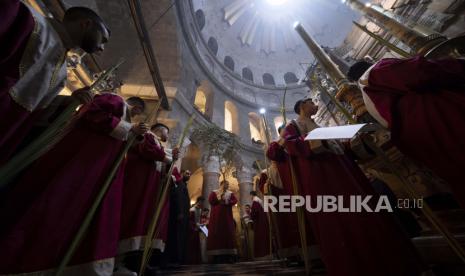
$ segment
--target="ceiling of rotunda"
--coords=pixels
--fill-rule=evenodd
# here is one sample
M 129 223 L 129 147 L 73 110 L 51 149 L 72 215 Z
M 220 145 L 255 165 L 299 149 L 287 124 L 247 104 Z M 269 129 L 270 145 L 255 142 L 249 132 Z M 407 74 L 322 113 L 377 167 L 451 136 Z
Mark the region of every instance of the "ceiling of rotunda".
M 251 69 L 253 76 L 253 82 L 259 84 L 283 85 L 296 78 L 289 74 L 285 81 L 285 73 L 292 73 L 300 80 L 304 75 L 306 66 L 313 61 L 313 57 L 293 28 L 294 23 L 299 20 L 320 45 L 332 48 L 340 45 L 353 26 L 351 22 L 360 16 L 339 0 L 191 0 L 198 26 L 205 41 L 220 62 L 224 64 L 234 72 L 243 77 L 243 68 Z

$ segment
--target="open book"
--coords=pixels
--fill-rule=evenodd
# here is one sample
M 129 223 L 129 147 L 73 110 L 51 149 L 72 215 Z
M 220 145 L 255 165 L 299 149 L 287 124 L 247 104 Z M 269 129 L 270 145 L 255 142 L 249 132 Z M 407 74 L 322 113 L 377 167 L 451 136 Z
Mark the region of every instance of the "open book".
M 202 225 L 198 228 L 206 235 L 204 236 L 208 237 L 208 229 L 205 225 Z
M 381 126 L 374 124 L 355 124 L 351 125 L 339 126 L 331 127 L 317 128 L 309 132 L 304 140 L 321 140 L 342 139 L 350 139 L 354 137 L 357 133 L 362 132 L 367 132 L 374 131 L 381 128 Z

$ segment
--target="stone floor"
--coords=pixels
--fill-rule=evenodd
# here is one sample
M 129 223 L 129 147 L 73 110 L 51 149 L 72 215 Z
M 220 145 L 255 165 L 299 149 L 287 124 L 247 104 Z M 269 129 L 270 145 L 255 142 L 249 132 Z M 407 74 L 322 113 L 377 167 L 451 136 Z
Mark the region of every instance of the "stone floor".
M 282 262 L 278 261 L 262 261 L 258 262 L 242 262 L 234 264 L 209 264 L 203 265 L 181 266 L 177 268 L 168 270 L 157 271 L 157 275 L 191 275 L 195 276 L 200 275 L 277 275 L 305 275 L 304 267 L 300 266 L 296 266 L 286 267 L 282 265 Z M 312 273 L 312 275 L 319 276 L 323 276 L 326 274 L 317 271 L 317 273 Z

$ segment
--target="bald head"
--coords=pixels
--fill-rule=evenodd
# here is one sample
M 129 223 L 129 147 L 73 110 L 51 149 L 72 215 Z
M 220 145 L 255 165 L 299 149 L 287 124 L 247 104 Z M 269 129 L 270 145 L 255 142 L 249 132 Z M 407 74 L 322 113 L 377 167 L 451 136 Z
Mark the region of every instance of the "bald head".
M 110 35 L 110 30 L 99 15 L 91 9 L 84 7 L 73 7 L 66 10 L 63 20 L 63 24 L 75 47 L 79 47 L 88 53 L 93 53 L 105 50 L 104 49 L 104 44 L 108 42 Z

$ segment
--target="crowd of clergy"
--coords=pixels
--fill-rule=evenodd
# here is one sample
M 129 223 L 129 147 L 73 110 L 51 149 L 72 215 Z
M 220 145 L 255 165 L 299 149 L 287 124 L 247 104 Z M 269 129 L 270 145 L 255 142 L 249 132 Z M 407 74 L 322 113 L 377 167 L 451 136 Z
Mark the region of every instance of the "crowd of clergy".
M 311 118 L 319 110 L 309 97 L 295 102 L 294 110 L 298 117 L 279 128 L 279 139 L 269 145 L 266 153 L 272 165 L 260 175 L 256 190 L 250 193 L 251 205 L 247 205 L 239 226 L 233 218 L 233 208 L 238 201 L 225 179 L 205 198 L 199 196 L 191 207 L 188 189 L 191 172 L 173 165 L 180 156 L 179 147 L 168 148 L 169 127 L 161 123 L 150 125 L 132 119 L 146 111 L 145 101 L 138 97 L 125 98 L 110 90 L 96 94 L 88 87 L 73 91 L 71 97 L 81 105 L 64 128 L 48 137 L 59 139 L 40 148 L 40 155 L 15 177 L 0 181 L 0 275 L 54 275 L 57 271 L 65 275 L 136 275 L 143 270 L 148 275 L 170 264 L 189 264 L 234 262 L 238 260 L 238 250 L 256 260 L 278 258 L 309 264 L 312 269 L 324 267 L 328 275 L 337 276 L 393 275 L 404 276 L 422 275 L 430 272 L 411 241 L 408 232 L 391 213 L 321 213 L 265 213 L 263 207 L 263 195 L 335 195 L 343 197 L 377 195 L 373 185 L 354 160 L 350 142 L 329 141 L 311 144 L 304 140 L 306 134 L 319 126 Z M 427 167 L 446 182 L 457 202 L 465 208 L 465 189 L 461 174 L 465 169 L 465 60 L 449 58 L 432 60 L 418 56 L 407 59 L 384 59 L 376 63 L 360 62 L 351 67 L 348 77 L 361 88 L 365 104 L 373 120 L 391 131 L 392 142 L 403 154 Z M 0 3 L 0 170 L 5 167 L 33 140 L 30 135 L 40 117 L 65 85 L 67 76 L 65 57 L 68 51 L 79 48 L 88 53 L 103 51 L 105 43 L 111 39 L 111 32 L 100 16 L 88 8 L 74 7 L 67 10 L 62 21 L 45 17 L 18 0 L 7 0 Z M 237 234 L 242 226 L 246 248 L 239 248 Z M 129 143 L 129 148 L 119 162 L 115 163 Z M 147 248 L 151 258 L 143 265 Z

